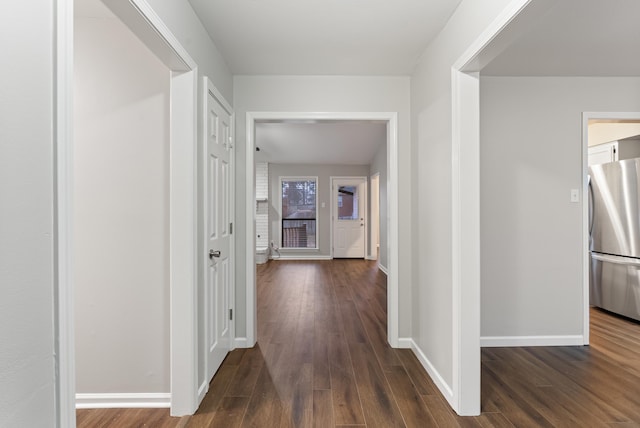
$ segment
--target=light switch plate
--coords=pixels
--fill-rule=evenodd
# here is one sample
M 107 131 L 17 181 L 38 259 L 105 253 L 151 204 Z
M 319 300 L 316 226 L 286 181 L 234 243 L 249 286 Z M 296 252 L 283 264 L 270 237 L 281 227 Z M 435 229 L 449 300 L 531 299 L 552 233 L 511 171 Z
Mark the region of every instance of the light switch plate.
M 579 189 L 571 189 L 570 192 L 570 201 L 573 203 L 578 203 L 579 201 Z

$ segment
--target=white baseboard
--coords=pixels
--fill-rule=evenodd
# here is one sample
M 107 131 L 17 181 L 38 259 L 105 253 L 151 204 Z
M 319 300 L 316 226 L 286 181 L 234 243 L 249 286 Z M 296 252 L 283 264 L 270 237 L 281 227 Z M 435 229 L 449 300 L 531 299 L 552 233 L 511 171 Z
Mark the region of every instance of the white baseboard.
M 378 259 L 377 258 L 377 257 L 373 255 L 368 255 L 364 258 L 367 260 L 373 261 Z
M 455 409 L 453 393 L 452 389 L 444 380 L 440 374 L 435 368 L 418 345 L 411 338 L 411 348 L 414 353 L 435 384 L 443 395 L 451 407 L 451 408 Z
M 276 261 L 279 260 L 330 260 L 333 258 L 329 255 L 319 255 L 313 254 L 309 255 L 299 254 L 284 254 L 279 257 L 272 257 L 272 260 Z
M 413 340 L 410 338 L 398 338 L 398 349 L 410 349 L 412 348 Z
M 479 338 L 481 347 L 525 347 L 548 346 L 582 346 L 584 343 L 584 339 L 582 335 L 568 335 L 564 336 L 487 336 Z
M 234 348 L 250 348 L 254 346 L 252 345 L 250 346 L 246 337 L 236 337 L 234 340 Z
M 200 385 L 200 386 L 198 390 L 198 406 L 199 406 L 209 389 L 209 383 L 205 381 Z
M 378 268 L 386 275 L 388 276 L 388 269 L 384 266 L 382 264 L 378 264 Z
M 76 409 L 105 408 L 170 408 L 171 402 L 171 393 L 76 393 Z

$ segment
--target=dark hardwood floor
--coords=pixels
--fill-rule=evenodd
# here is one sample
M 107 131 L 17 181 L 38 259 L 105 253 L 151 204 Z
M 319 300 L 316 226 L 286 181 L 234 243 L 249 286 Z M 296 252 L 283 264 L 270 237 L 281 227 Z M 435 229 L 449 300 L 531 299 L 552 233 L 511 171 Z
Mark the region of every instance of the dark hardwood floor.
M 482 349 L 482 416 L 462 418 L 454 414 L 410 350 L 394 350 L 386 344 L 386 279 L 373 262 L 358 260 L 335 260 L 331 261 L 275 261 L 258 267 L 258 345 L 251 349 L 237 349 L 229 354 L 211 383 L 210 390 L 194 417 L 170 418 L 167 410 L 78 410 L 78 427 L 327 427 L 350 426 L 383 427 L 437 427 L 640 426 L 640 324 L 595 309 L 591 311 L 591 347 L 488 348 Z

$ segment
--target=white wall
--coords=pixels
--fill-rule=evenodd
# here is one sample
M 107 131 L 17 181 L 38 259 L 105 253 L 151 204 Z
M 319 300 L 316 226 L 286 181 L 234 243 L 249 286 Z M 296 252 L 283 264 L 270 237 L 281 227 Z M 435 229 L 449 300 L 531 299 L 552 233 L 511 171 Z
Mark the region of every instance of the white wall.
M 54 312 L 54 218 L 53 153 L 54 149 L 53 128 L 53 9 L 55 1 L 43 1 L 36 8 L 30 2 L 4 2 L 0 8 L 0 49 L 3 53 L 2 78 L 0 84 L 0 332 L 0 427 L 45 427 L 55 425 Z
M 317 165 L 307 164 L 303 165 L 281 164 L 271 163 L 269 171 L 270 181 L 269 210 L 269 219 L 271 227 L 271 238 L 282 248 L 280 241 L 281 213 L 280 177 L 291 177 L 302 176 L 317 177 L 317 219 L 316 223 L 318 250 L 311 250 L 279 249 L 280 253 L 284 256 L 317 257 L 331 255 L 331 197 L 330 178 L 355 176 L 366 177 L 369 170 L 369 166 L 345 165 Z M 323 202 L 325 206 L 321 207 Z
M 424 52 L 411 80 L 411 177 L 414 184 L 411 194 L 412 210 L 410 230 L 415 237 L 412 242 L 413 250 L 405 255 L 412 258 L 413 278 L 411 322 L 413 340 L 444 382 L 452 389 L 454 363 L 452 345 L 453 329 L 452 308 L 452 259 L 451 192 L 452 138 L 451 67 L 476 38 L 495 18 L 509 2 L 508 0 L 489 0 L 485 1 L 463 0 L 445 27 Z
M 379 252 L 380 250 L 378 262 L 384 269 L 388 269 L 388 261 L 387 246 L 388 242 L 387 231 L 387 222 L 388 218 L 387 207 L 387 146 L 385 143 L 376 154 L 370 166 L 368 176 L 370 177 L 378 172 L 379 176 Z M 371 240 L 369 240 L 370 254 L 376 250 L 372 246 Z M 369 187 L 371 195 L 371 182 L 369 179 Z M 371 202 L 369 208 L 371 211 Z M 370 197 L 369 201 L 373 200 Z M 371 225 L 371 218 L 369 223 Z
M 569 201 L 570 188 L 582 189 L 582 111 L 640 111 L 640 78 L 584 78 L 482 77 L 481 82 L 481 220 L 482 281 L 481 336 L 562 336 L 582 334 L 583 289 L 582 266 L 582 206 Z
M 245 224 L 245 174 L 246 112 L 282 111 L 287 112 L 398 112 L 399 146 L 399 165 L 409 165 L 411 161 L 409 107 L 409 77 L 309 76 L 234 76 L 234 106 L 236 114 L 236 213 L 238 224 Z M 410 333 L 410 304 L 411 265 L 410 244 L 412 237 L 410 204 L 412 183 L 409 168 L 399 168 L 400 231 L 400 263 L 399 270 L 400 316 L 399 331 L 401 337 L 408 337 Z M 236 269 L 236 307 L 238 315 L 236 326 L 237 337 L 241 337 L 246 333 L 245 276 L 246 267 L 243 261 L 245 250 L 245 231 L 238 227 L 236 253 L 237 262 Z
M 76 315 L 76 376 L 78 393 L 169 393 L 169 213 L 168 160 L 169 138 L 169 70 L 116 18 L 75 18 L 75 48 L 74 235 L 74 275 Z

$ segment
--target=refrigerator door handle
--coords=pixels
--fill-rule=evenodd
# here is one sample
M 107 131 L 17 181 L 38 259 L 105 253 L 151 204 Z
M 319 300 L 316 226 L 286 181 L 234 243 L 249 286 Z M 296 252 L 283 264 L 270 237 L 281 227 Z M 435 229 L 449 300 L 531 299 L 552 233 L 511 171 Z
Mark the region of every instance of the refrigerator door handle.
M 592 251 L 591 255 L 594 260 L 616 264 L 623 265 L 636 266 L 640 266 L 640 259 L 634 259 L 625 257 L 606 255 L 607 254 L 593 253 Z

